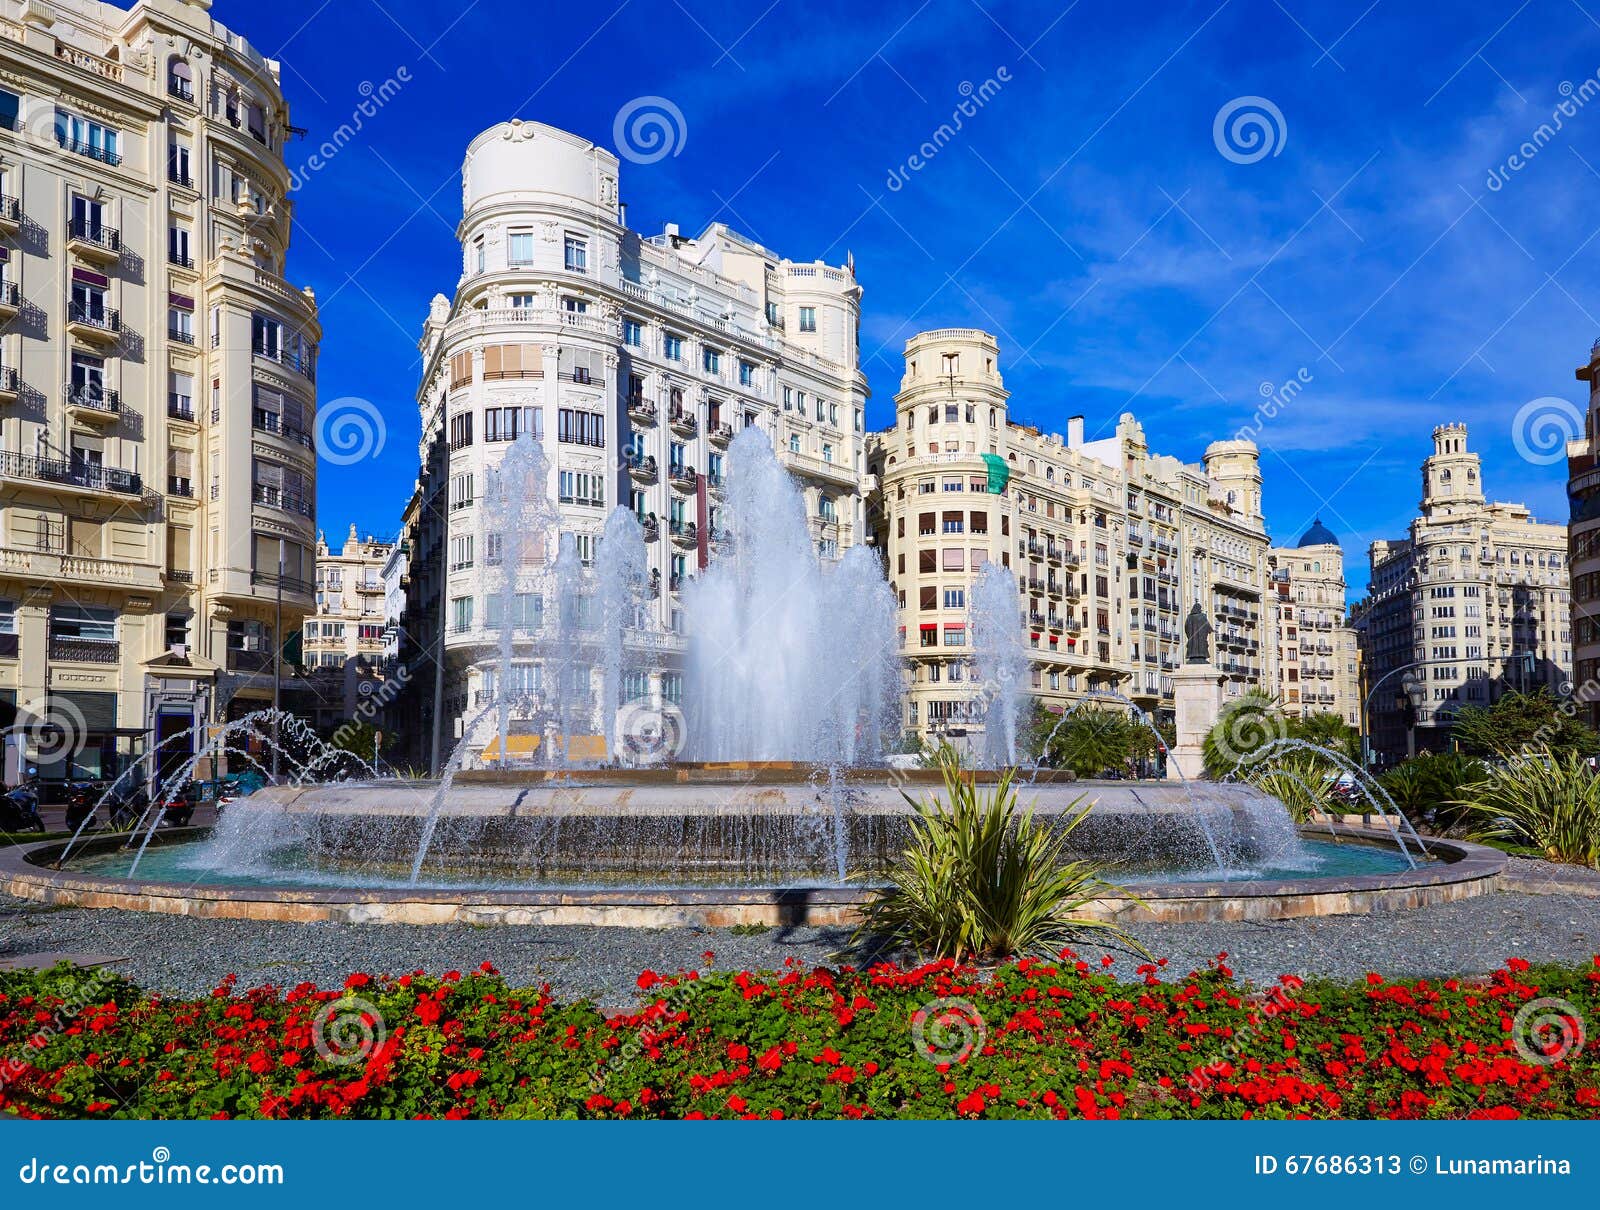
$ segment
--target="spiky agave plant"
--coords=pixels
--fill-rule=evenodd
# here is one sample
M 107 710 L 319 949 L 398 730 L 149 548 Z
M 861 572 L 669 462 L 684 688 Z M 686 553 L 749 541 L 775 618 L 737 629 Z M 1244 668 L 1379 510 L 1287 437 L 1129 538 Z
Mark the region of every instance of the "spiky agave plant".
M 892 881 L 868 907 L 856 937 L 869 936 L 901 945 L 927 956 L 986 962 L 1012 956 L 1054 957 L 1074 937 L 1092 929 L 1129 948 L 1143 951 L 1119 926 L 1080 915 L 1082 906 L 1104 895 L 1125 893 L 1101 879 L 1087 862 L 1066 859 L 1066 840 L 1092 808 L 1080 795 L 1059 825 L 1034 820 L 1032 809 L 1020 810 L 1010 769 L 991 787 L 980 788 L 962 769 L 954 751 L 939 753 L 945 797 L 919 802 L 904 794 L 913 811 L 910 840 L 892 873 Z
M 1502 766 L 1488 769 L 1483 777 L 1463 788 L 1462 804 L 1478 822 L 1477 836 L 1484 838 L 1534 846 L 1552 860 L 1600 867 L 1600 782 L 1581 753 L 1556 755 L 1547 750 L 1533 750 L 1509 758 Z

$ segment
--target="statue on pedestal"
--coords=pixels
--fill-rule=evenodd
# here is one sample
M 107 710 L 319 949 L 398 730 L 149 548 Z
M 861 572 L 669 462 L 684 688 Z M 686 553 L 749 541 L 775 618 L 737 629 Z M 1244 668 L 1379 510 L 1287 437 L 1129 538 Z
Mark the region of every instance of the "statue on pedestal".
M 1185 639 L 1185 662 L 1191 664 L 1208 664 L 1210 660 L 1210 652 L 1209 641 L 1212 628 L 1200 604 L 1196 602 L 1192 607 L 1184 622 Z

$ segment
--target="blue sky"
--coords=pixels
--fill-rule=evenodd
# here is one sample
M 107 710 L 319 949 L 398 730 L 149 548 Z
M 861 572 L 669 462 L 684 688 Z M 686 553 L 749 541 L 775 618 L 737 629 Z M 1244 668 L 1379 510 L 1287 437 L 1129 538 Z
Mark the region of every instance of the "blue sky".
M 1157 4 L 1083 0 L 1069 6 L 970 0 L 813 1 L 605 0 L 590 6 L 418 0 L 309 0 L 276 7 L 217 0 L 214 15 L 281 60 L 294 121 L 309 134 L 287 150 L 293 168 L 353 113 L 366 87 L 405 73 L 411 80 L 298 194 L 290 272 L 323 300 L 322 400 L 370 399 L 388 423 L 382 454 L 352 467 L 322 465 L 318 511 L 323 528 L 393 534 L 416 472 L 416 341 L 429 298 L 455 286 L 461 153 L 479 130 L 512 116 L 552 123 L 610 146 L 617 112 L 638 96 L 663 96 L 684 116 L 679 153 L 649 164 L 624 163 L 622 192 L 635 228 L 725 220 L 796 260 L 855 258 L 864 291 L 863 359 L 874 392 L 868 422 L 888 423 L 905 338 L 926 327 L 977 325 L 998 333 L 1014 416 L 1056 430 L 1080 411 L 1092 436 L 1134 411 L 1154 449 L 1197 461 L 1206 443 L 1250 424 L 1266 391 L 1300 375 L 1303 393 L 1260 428 L 1268 521 L 1276 541 L 1291 541 L 1318 516 L 1344 540 L 1353 596 L 1365 582 L 1366 543 L 1405 532 L 1435 423 L 1467 421 L 1492 495 L 1564 520 L 1564 466 L 1544 453 L 1569 414 L 1540 398 L 1585 400 L 1571 373 L 1600 332 L 1600 5 L 1574 0 L 1442 4 L 1236 0 Z M 1247 97 L 1268 100 L 1267 153 L 1215 133 L 1219 111 Z M 987 101 L 897 190 L 887 180 L 985 80 Z M 1507 167 L 1565 99 L 1561 128 Z

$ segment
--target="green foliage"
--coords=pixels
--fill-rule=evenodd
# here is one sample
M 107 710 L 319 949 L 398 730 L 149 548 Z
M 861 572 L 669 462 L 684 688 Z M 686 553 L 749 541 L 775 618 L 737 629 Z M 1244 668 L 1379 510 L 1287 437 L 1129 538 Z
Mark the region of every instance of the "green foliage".
M 1242 758 L 1249 765 L 1248 759 L 1270 743 L 1288 737 L 1287 724 L 1274 696 L 1253 689 L 1226 706 L 1204 740 L 1202 746 L 1204 769 L 1208 777 L 1219 779 L 1234 771 Z
M 1462 751 L 1477 756 L 1506 758 L 1532 750 L 1542 750 L 1561 756 L 1572 754 L 1593 755 L 1600 753 L 1600 734 L 1579 721 L 1544 688 L 1529 693 L 1510 692 L 1489 707 L 1466 707 L 1457 713 L 1452 731 L 1455 742 Z
M 982 971 L 944 961 L 917 968 L 718 970 L 639 975 L 640 1004 L 606 1017 L 586 1002 L 558 1003 L 545 988 L 513 986 L 492 971 L 375 978 L 355 973 L 343 987 L 239 990 L 229 981 L 205 997 L 158 996 L 81 970 L 0 971 L 0 1117 L 180 1119 L 940 1118 L 1593 1118 L 1600 1103 L 1600 1042 L 1581 1023 L 1600 1020 L 1600 980 L 1595 965 L 1533 968 L 1516 958 L 1486 978 L 1304 983 L 1291 975 L 1263 988 L 1237 982 L 1221 960 L 1191 975 L 1150 962 L 1132 971 L 1067 952 L 1054 959 Z
M 1081 797 L 1057 825 L 1035 820 L 1031 810 L 1019 811 L 1010 770 L 996 784 L 982 788 L 961 769 L 953 751 L 939 754 L 945 797 L 919 803 L 906 796 L 914 811 L 910 842 L 893 871 L 891 884 L 870 903 L 856 938 L 874 937 L 935 958 L 992 961 L 1011 955 L 1051 956 L 1075 935 L 1097 928 L 1125 946 L 1133 944 L 1119 928 L 1076 915 L 1083 905 L 1116 889 L 1101 880 L 1087 863 L 1066 859 L 1066 839 L 1091 810 Z
M 1333 792 L 1341 773 L 1332 763 L 1308 752 L 1293 750 L 1273 754 L 1260 766 L 1246 769 L 1246 775 L 1252 784 L 1283 803 L 1296 823 L 1307 823 L 1314 814 L 1342 813 L 1343 808 L 1333 801 Z
M 1464 788 L 1462 798 L 1476 820 L 1482 838 L 1532 846 L 1550 859 L 1600 868 L 1600 783 L 1582 755 L 1572 752 L 1564 754 L 1537 751 L 1512 757 L 1503 764 L 1487 769 L 1484 776 Z
M 1378 780 L 1403 812 L 1414 821 L 1425 821 L 1437 829 L 1447 829 L 1459 823 L 1462 812 L 1461 802 L 1468 786 L 1484 777 L 1487 769 L 1482 761 L 1458 752 L 1417 755 L 1382 775 Z
M 1334 751 L 1351 763 L 1359 765 L 1359 733 L 1335 712 L 1318 712 L 1302 718 L 1298 717 L 1287 720 L 1287 737 L 1305 741 Z
M 1079 777 L 1093 778 L 1108 770 L 1122 771 L 1133 756 L 1138 731 L 1150 735 L 1145 728 L 1120 710 L 1107 709 L 1097 705 L 1085 705 L 1060 722 L 1060 726 L 1047 745 L 1045 762 L 1049 767 L 1069 770 Z

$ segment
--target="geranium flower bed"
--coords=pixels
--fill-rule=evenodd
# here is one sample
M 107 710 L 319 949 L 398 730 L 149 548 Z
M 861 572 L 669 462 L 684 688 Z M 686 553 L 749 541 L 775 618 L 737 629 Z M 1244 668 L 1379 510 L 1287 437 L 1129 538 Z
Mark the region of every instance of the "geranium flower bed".
M 0 1114 L 34 1117 L 276 1118 L 515 1117 L 667 1118 L 1592 1117 L 1600 1113 L 1600 1049 L 1584 1022 L 1600 1023 L 1600 966 L 1536 969 L 1515 958 L 1489 978 L 1308 984 L 1287 975 L 1269 990 L 1237 983 L 1220 955 L 1209 970 L 1175 978 L 1163 966 L 1080 960 L 1067 951 L 1058 963 L 1021 962 L 985 972 L 944 962 L 911 969 L 788 968 L 779 972 L 644 972 L 639 1011 L 605 1019 L 588 1003 L 559 1004 L 545 990 L 512 988 L 492 970 L 379 979 L 356 973 L 341 989 L 237 990 L 231 977 L 204 999 L 160 998 L 104 974 L 76 970 L 0 974 Z

